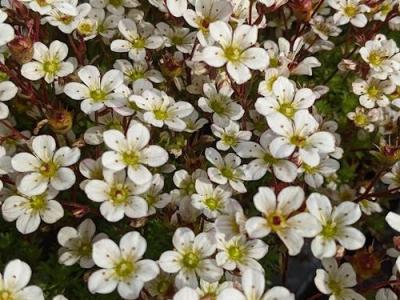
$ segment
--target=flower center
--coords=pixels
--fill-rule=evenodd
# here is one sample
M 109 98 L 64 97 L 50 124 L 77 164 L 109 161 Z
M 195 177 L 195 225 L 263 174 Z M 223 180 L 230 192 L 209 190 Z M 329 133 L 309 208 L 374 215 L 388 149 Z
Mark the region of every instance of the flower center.
M 14 300 L 15 298 L 14 296 L 10 291 L 6 290 L 0 290 L 0 300 Z
M 279 212 L 277 211 L 273 212 L 275 213 L 270 214 L 267 218 L 268 223 L 272 230 L 276 232 L 286 227 L 286 217 Z
M 222 140 L 224 144 L 231 146 L 236 146 L 237 144 L 237 138 L 233 135 L 223 134 L 221 140 Z
M 321 233 L 322 236 L 327 239 L 331 239 L 335 237 L 337 233 L 337 227 L 335 223 L 331 222 L 327 222 L 323 227 Z
M 234 246 L 229 247 L 227 252 L 231 260 L 236 261 L 240 261 L 242 260 L 244 256 L 243 249 L 236 245 L 232 245 Z
M 153 111 L 154 115 L 157 120 L 164 120 L 168 119 L 168 112 L 165 110 L 159 109 L 157 109 Z
M 134 70 L 130 70 L 128 74 L 127 72 L 127 76 L 133 81 L 137 81 L 136 80 L 144 78 L 144 72 L 142 70 L 138 70 L 132 69 Z
M 73 16 L 67 15 L 66 15 L 63 14 L 58 16 L 58 21 L 59 21 L 64 24 L 66 25 L 70 24 L 73 20 L 74 18 Z
M 29 204 L 32 210 L 36 212 L 40 211 L 46 208 L 47 204 L 45 197 L 43 195 L 39 195 L 37 196 L 32 196 L 30 199 Z
M 82 243 L 77 252 L 82 257 L 90 257 L 92 254 L 92 246 L 90 242 L 88 243 Z
M 96 89 L 98 90 L 94 90 L 90 91 L 90 96 L 95 102 L 99 102 L 104 101 L 107 95 L 107 93 L 100 89 Z
M 373 85 L 368 88 L 367 93 L 371 98 L 375 98 L 380 94 L 380 90 L 377 86 Z
M 189 252 L 184 255 L 182 260 L 183 266 L 189 269 L 196 269 L 200 262 L 200 257 L 194 252 Z
M 212 24 L 212 20 L 208 17 L 204 17 L 204 18 L 200 20 L 199 24 L 199 28 L 203 33 L 207 33 L 209 30 L 209 26 L 211 22 Z
M 347 5 L 344 9 L 344 13 L 349 17 L 354 17 L 357 13 L 358 10 L 356 6 L 351 4 L 349 5 Z
M 58 169 L 58 165 L 53 162 L 54 161 L 50 161 L 46 163 L 44 163 L 42 164 L 39 169 L 40 174 L 45 177 L 49 178 L 53 177 L 56 173 Z
M 354 121 L 356 125 L 361 127 L 367 125 L 368 123 L 368 118 L 365 114 L 361 113 L 360 113 L 355 116 Z
M 263 157 L 264 162 L 267 164 L 273 164 L 277 162 L 278 160 L 268 153 L 265 153 Z
M 378 51 L 373 51 L 369 54 L 368 59 L 369 63 L 372 65 L 376 67 L 380 65 L 382 63 L 383 59 L 381 53 Z
M 135 39 L 132 42 L 132 47 L 134 48 L 143 49 L 145 46 L 145 39 L 141 37 L 139 37 Z
M 225 101 L 223 101 L 223 96 L 221 95 L 214 95 L 211 100 L 210 98 L 209 105 L 210 107 L 215 113 L 220 114 L 224 113 L 227 107 Z
M 295 135 L 290 138 L 290 143 L 300 148 L 305 146 L 306 138 L 298 135 Z
M 50 60 L 45 62 L 44 61 L 43 68 L 44 72 L 52 74 L 55 74 L 59 69 L 59 62 L 55 60 Z
M 114 267 L 114 269 L 116 276 L 120 279 L 126 279 L 130 278 L 135 269 L 134 263 L 131 260 L 123 259 L 117 263 Z
M 204 201 L 204 203 L 209 210 L 214 211 L 219 210 L 221 208 L 221 204 L 219 199 L 215 197 L 207 197 Z
M 9 78 L 7 74 L 5 72 L 1 72 L 0 70 L 0 82 L 7 80 Z
M 228 61 L 237 62 L 240 60 L 242 51 L 241 50 L 240 48 L 232 46 L 230 46 L 224 49 L 225 58 L 226 57 Z
M 274 56 L 275 57 L 270 57 L 269 67 L 274 68 L 278 67 L 279 65 L 279 61 L 278 57 Z M 271 90 L 272 88 L 272 83 L 271 85 Z M 274 79 L 275 81 L 275 78 Z
M 295 113 L 296 110 L 294 108 L 291 103 L 282 103 L 279 108 L 279 112 L 281 112 L 281 113 L 289 118 L 293 117 Z
M 328 286 L 330 290 L 331 290 L 333 295 L 338 296 L 341 294 L 343 289 L 340 283 L 336 281 L 331 279 L 330 281 L 329 279 Z
M 109 192 L 109 196 L 113 204 L 116 206 L 122 205 L 126 203 L 130 192 L 128 187 L 120 183 L 119 183 L 112 186 Z
M 195 184 L 192 180 L 188 180 L 188 181 L 184 183 L 182 190 L 184 191 L 185 195 L 193 195 L 191 194 L 195 193 Z
M 303 162 L 302 168 L 303 168 L 305 173 L 309 174 L 313 174 L 317 173 L 318 169 L 317 167 L 313 167 L 308 165 L 304 163 Z
M 140 154 L 136 151 L 128 151 L 123 153 L 122 154 L 122 160 L 126 165 L 131 166 L 137 166 L 140 162 Z
M 171 40 L 172 44 L 177 45 L 182 45 L 184 40 L 185 39 L 181 36 L 178 36 L 176 35 L 172 37 Z
M 153 206 L 156 202 L 157 204 L 158 198 L 156 195 L 148 194 L 145 197 L 146 202 L 147 202 L 149 207 Z
M 232 169 L 228 167 L 225 167 L 221 169 L 221 174 L 225 177 L 229 179 L 233 179 L 234 177 L 234 173 L 233 169 Z
M 117 7 L 118 7 L 122 6 L 123 2 L 123 0 L 109 0 L 109 2 L 112 6 Z

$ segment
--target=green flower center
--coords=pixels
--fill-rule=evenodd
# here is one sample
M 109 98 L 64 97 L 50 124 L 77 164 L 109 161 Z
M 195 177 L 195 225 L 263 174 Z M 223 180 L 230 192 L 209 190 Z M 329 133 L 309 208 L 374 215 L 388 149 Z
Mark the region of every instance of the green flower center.
M 116 276 L 120 279 L 126 279 L 130 278 L 135 269 L 134 263 L 130 260 L 126 259 L 122 259 L 121 261 L 117 263 L 114 267 L 114 269 Z
M 47 202 L 44 196 L 43 195 L 40 195 L 36 196 L 32 196 L 30 199 L 29 204 L 32 210 L 36 212 L 40 211 L 46 208 L 47 206 Z
M 304 163 L 303 162 L 302 168 L 303 168 L 305 173 L 309 174 L 313 174 L 317 173 L 318 169 L 319 168 L 313 167 L 312 167 Z
M 109 2 L 112 6 L 117 7 L 118 7 L 122 6 L 123 2 L 123 0 L 109 0 Z
M 132 46 L 133 48 L 142 49 L 145 47 L 145 39 L 141 37 L 140 37 L 136 38 L 136 39 L 132 41 Z
M 91 243 L 82 243 L 77 252 L 82 257 L 90 257 L 92 254 L 92 247 Z
M 104 101 L 107 95 L 107 93 L 100 89 L 96 89 L 98 90 L 94 90 L 90 91 L 90 96 L 95 102 L 99 102 Z
M 223 134 L 221 140 L 227 145 L 232 146 L 236 146 L 237 144 L 237 138 L 233 135 Z
M 144 72 L 141 70 L 130 70 L 128 74 L 127 72 L 127 76 L 133 81 L 137 81 L 136 80 L 144 78 Z
M 367 93 L 371 98 L 376 98 L 380 93 L 380 89 L 376 86 L 373 85 L 368 88 Z
M 121 205 L 126 204 L 127 201 L 130 193 L 130 191 L 128 187 L 120 183 L 119 183 L 112 186 L 109 192 L 109 196 L 113 204 L 113 205 L 117 206 Z
M 161 294 L 162 295 L 164 295 L 168 291 L 170 287 L 170 283 L 169 281 L 164 279 L 165 280 L 161 280 L 157 283 L 156 288 L 157 292 Z
M 221 174 L 225 177 L 229 179 L 233 179 L 234 177 L 234 173 L 233 169 L 232 169 L 228 167 L 225 167 L 221 169 Z
M 181 36 L 173 36 L 171 39 L 172 44 L 177 45 L 182 45 L 184 40 L 185 39 Z
M 335 237 L 337 234 L 337 227 L 335 223 L 329 222 L 324 225 L 320 234 L 325 238 L 327 239 L 331 239 Z
M 6 290 L 0 290 L 0 300 L 14 300 L 15 298 L 11 291 Z
M 192 180 L 188 180 L 190 181 L 185 182 L 182 189 L 184 191 L 185 195 L 191 195 L 195 193 L 195 184 Z
M 231 260 L 240 262 L 243 259 L 244 255 L 244 251 L 239 246 L 235 245 L 230 247 L 229 247 L 227 252 Z
M 221 204 L 219 199 L 215 197 L 207 197 L 204 201 L 205 206 L 210 210 L 212 211 L 216 211 L 220 209 L 221 208 Z
M 278 160 L 268 153 L 265 153 L 263 157 L 264 162 L 268 164 L 273 164 L 277 162 Z
M 131 166 L 137 166 L 140 162 L 140 154 L 136 151 L 128 151 L 123 153 L 122 154 L 122 160 L 126 165 Z
M 7 80 L 8 80 L 9 77 L 8 76 L 5 72 L 1 72 L 0 70 L 0 82 Z
M 105 127 L 107 128 L 105 129 L 114 129 L 122 131 L 123 128 L 120 122 L 114 121 L 110 121 L 112 122 L 107 123 Z
M 219 95 L 214 95 L 211 100 L 210 98 L 209 105 L 210 107 L 215 113 L 220 114 L 224 113 L 227 108 L 226 104 L 223 98 L 225 96 Z
M 225 58 L 226 57 L 228 61 L 235 62 L 241 61 L 240 60 L 242 52 L 240 48 L 232 46 L 230 46 L 224 49 Z
M 282 103 L 279 108 L 279 112 L 281 112 L 281 113 L 289 118 L 293 117 L 296 111 L 294 107 L 293 107 L 291 103 Z
M 158 199 L 158 197 L 156 195 L 148 194 L 145 197 L 146 202 L 147 202 L 149 207 L 152 206 L 156 203 L 157 203 Z
M 164 120 L 168 119 L 168 112 L 166 110 L 158 109 L 153 111 L 154 115 L 157 120 Z
M 331 279 L 330 281 L 329 279 L 328 286 L 330 290 L 331 290 L 333 295 L 338 296 L 342 293 L 343 289 L 340 283 L 336 281 Z
M 269 67 L 274 68 L 278 67 L 279 65 L 279 61 L 278 57 L 273 56 L 275 57 L 270 57 Z M 275 77 L 274 80 L 276 79 Z
M 187 268 L 188 269 L 196 269 L 200 262 L 200 257 L 194 252 L 187 252 L 183 257 L 182 262 L 183 266 Z
M 56 173 L 58 169 L 59 168 L 57 164 L 52 161 L 48 161 L 50 162 L 44 163 L 42 164 L 39 169 L 39 173 L 43 176 L 49 178 L 53 177 Z

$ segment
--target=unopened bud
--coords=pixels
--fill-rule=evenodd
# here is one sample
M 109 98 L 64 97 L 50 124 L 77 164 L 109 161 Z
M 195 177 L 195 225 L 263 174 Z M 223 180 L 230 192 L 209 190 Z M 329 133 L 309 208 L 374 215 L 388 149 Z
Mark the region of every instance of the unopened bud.
M 20 64 L 23 64 L 28 62 L 32 60 L 33 54 L 33 43 L 30 37 L 26 36 L 17 36 L 14 40 L 7 44 L 11 54 L 11 56 L 14 60 Z
M 56 133 L 60 134 L 64 134 L 70 130 L 72 126 L 73 122 L 73 120 L 72 113 L 64 109 L 60 109 L 62 110 L 58 110 L 50 112 L 48 118 L 48 123 L 51 129 Z

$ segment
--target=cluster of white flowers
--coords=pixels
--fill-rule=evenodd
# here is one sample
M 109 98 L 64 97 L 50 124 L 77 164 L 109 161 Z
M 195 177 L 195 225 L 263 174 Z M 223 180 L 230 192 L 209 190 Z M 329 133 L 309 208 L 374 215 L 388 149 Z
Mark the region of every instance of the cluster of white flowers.
M 39 231 L 44 222 L 58 231 L 58 263 L 68 266 L 76 264 L 91 271 L 87 284 L 91 294 L 109 294 L 115 290 L 124 299 L 209 300 L 292 300 L 297 291 L 267 278 L 264 260 L 277 251 L 286 259 L 308 251 L 321 266 L 314 270 L 315 296 L 329 295 L 331 300 L 364 299 L 366 289 L 356 266 L 357 253 L 374 247 L 367 216 L 384 214 L 387 225 L 400 233 L 400 216 L 393 205 L 378 200 L 396 195 L 400 188 L 399 118 L 400 114 L 400 50 L 397 45 L 400 16 L 399 0 L 370 1 L 358 0 L 142 0 L 92 0 L 88 1 L 68 0 L 2 0 L 0 14 L 0 208 L 4 222 L 14 222 L 18 233 L 24 235 Z M 28 286 L 32 269 L 25 263 L 17 259 L 9 262 L 0 278 L 0 300 L 44 299 L 43 291 L 38 286 Z M 340 176 L 357 164 L 347 159 L 351 142 L 343 139 L 358 137 L 378 144 L 378 150 L 370 152 L 382 164 L 378 170 L 365 166 L 356 185 L 350 188 Z M 323 105 L 333 77 L 345 77 L 353 82 L 344 97 L 357 99 L 355 105 L 335 108 L 335 112 L 324 113 Z M 172 241 L 156 260 L 147 259 L 146 225 L 155 220 L 164 224 Z M 376 289 L 376 300 L 396 299 L 398 271 L 400 267 L 400 246 L 395 244 L 386 254 L 397 259 L 390 280 Z M 325 81 L 314 74 L 323 68 L 322 53 L 335 50 L 342 56 L 334 71 Z M 97 223 L 119 226 L 117 236 L 96 232 Z M 66 226 L 68 220 L 83 217 L 79 226 Z M 353 36 L 349 49 L 340 46 Z M 364 172 L 373 171 L 372 179 Z M 62 294 L 53 299 L 66 299 Z

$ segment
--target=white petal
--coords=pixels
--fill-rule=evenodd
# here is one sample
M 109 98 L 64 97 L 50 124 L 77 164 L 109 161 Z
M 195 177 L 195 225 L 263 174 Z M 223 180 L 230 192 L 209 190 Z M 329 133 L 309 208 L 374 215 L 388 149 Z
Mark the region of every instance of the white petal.
M 119 248 L 115 242 L 109 239 L 102 239 L 93 244 L 93 254 L 92 252 L 93 259 L 97 266 L 101 268 L 113 268 L 114 266 L 115 261 L 119 259 L 121 255 L 121 253 Z

